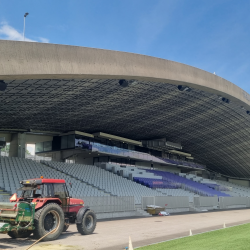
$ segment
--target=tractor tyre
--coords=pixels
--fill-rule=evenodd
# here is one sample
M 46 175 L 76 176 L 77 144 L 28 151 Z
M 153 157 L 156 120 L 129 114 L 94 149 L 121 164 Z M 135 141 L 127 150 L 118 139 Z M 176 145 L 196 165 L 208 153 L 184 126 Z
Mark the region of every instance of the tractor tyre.
M 88 235 L 93 233 L 96 227 L 96 217 L 95 213 L 91 210 L 87 210 L 85 214 L 84 214 L 82 218 L 81 223 L 77 224 L 77 229 L 80 234 L 84 235 Z
M 25 238 L 29 237 L 32 233 L 32 231 L 28 230 L 19 230 L 17 231 L 9 231 L 8 234 L 10 237 L 14 239 L 19 238 Z
M 58 204 L 54 203 L 49 203 L 42 208 L 40 209 L 35 212 L 34 221 L 34 228 L 35 226 L 34 233 L 34 238 L 39 239 L 50 232 L 51 231 L 55 230 L 56 231 L 46 236 L 43 240 L 44 241 L 49 241 L 57 239 L 61 234 L 64 228 L 64 223 L 65 219 L 64 217 L 64 213 L 62 209 Z

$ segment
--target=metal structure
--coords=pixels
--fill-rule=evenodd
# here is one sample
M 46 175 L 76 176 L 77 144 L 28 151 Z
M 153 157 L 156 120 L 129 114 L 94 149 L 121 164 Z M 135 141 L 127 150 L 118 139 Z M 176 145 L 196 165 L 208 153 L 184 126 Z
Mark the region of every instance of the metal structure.
M 25 22 L 26 18 L 29 14 L 30 13 L 25 13 L 24 16 L 24 21 L 23 34 L 23 41 L 25 41 Z

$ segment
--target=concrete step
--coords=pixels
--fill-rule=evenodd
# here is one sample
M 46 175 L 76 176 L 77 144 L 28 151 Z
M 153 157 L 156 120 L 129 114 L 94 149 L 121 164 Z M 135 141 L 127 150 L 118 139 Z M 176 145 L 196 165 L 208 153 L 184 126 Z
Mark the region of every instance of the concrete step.
M 137 209 L 136 212 L 136 216 L 140 216 L 151 217 L 152 215 L 141 209 Z

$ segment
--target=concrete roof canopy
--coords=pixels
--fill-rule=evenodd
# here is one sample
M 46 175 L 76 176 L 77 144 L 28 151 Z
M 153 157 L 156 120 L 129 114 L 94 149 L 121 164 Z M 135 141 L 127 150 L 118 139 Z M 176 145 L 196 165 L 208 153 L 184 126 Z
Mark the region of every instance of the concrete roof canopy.
M 0 80 L 7 84 L 6 91 L 0 91 L 0 130 L 24 130 L 33 129 L 47 131 L 65 132 L 75 130 L 88 133 L 103 132 L 135 140 L 155 139 L 165 137 L 171 141 L 181 143 L 185 152 L 191 153 L 198 162 L 206 164 L 209 169 L 231 176 L 246 178 L 250 178 L 250 117 L 247 112 L 250 108 L 250 95 L 232 83 L 220 77 L 205 71 L 190 66 L 175 62 L 147 56 L 122 52 L 72 46 L 0 40 Z M 118 83 L 123 79 L 127 80 L 128 86 L 124 88 Z M 188 91 L 180 91 L 180 85 L 189 87 Z

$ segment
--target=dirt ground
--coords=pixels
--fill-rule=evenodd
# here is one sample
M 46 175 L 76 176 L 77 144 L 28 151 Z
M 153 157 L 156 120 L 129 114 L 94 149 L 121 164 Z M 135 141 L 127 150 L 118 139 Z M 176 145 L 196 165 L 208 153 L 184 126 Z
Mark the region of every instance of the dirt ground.
M 30 249 L 32 250 L 40 250 L 44 249 L 49 250 L 98 250 L 121 250 L 128 246 L 129 235 L 132 239 L 133 247 L 137 247 L 159 242 L 184 236 L 188 236 L 191 228 L 193 234 L 223 228 L 224 222 L 227 226 L 231 226 L 246 223 L 250 223 L 250 209 L 241 209 L 239 210 L 222 211 L 210 212 L 206 212 L 187 214 L 172 215 L 165 217 L 154 216 L 154 217 L 139 218 L 121 219 L 105 221 L 99 221 L 93 235 L 83 236 L 78 233 L 75 225 L 71 225 L 66 233 L 63 233 L 56 241 L 50 242 L 42 242 Z M 7 235 L 0 234 L 0 250 L 7 249 L 24 250 L 35 241 L 32 237 L 25 239 L 12 239 Z

